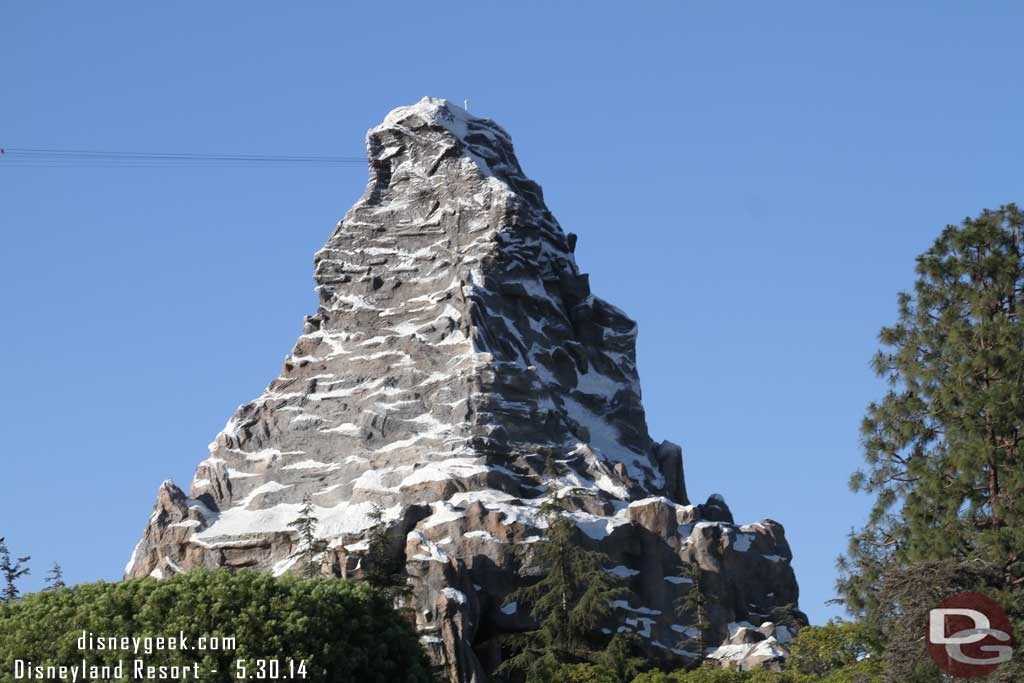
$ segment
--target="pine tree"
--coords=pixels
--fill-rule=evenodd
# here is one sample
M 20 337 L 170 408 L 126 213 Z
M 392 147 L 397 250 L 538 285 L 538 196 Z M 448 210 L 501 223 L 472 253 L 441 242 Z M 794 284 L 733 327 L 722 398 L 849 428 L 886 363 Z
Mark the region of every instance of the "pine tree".
M 541 454 L 545 456 L 543 468 L 543 475 L 550 479 L 556 479 L 564 473 L 565 466 L 557 460 L 558 449 L 548 447 L 540 449 Z
M 790 629 L 794 634 L 800 629 L 801 625 L 795 615 L 798 610 L 798 605 L 795 603 L 788 603 L 781 606 L 777 606 L 771 609 L 770 614 L 770 619 L 777 627 L 784 626 Z
M 603 569 L 608 561 L 606 556 L 578 545 L 574 539 L 575 523 L 560 510 L 550 509 L 547 515 L 548 527 L 544 539 L 534 544 L 532 561 L 543 573 L 538 583 L 514 591 L 508 599 L 526 607 L 539 625 L 537 630 L 511 637 L 507 641 L 517 653 L 505 661 L 496 673 L 500 676 L 518 672 L 525 673 L 527 683 L 554 683 L 552 679 L 561 664 L 598 661 L 602 650 L 596 629 L 611 614 L 611 601 L 622 594 L 622 581 Z
M 299 512 L 299 516 L 288 526 L 296 530 L 300 543 L 299 548 L 291 557 L 302 557 L 304 561 L 304 576 L 311 578 L 319 574 L 319 566 L 317 562 L 318 557 L 326 550 L 326 542 L 316 537 L 316 530 L 319 521 L 315 515 L 311 494 L 306 494 L 303 499 L 303 506 Z
M 402 565 L 400 559 L 391 550 L 387 524 L 384 520 L 384 511 L 379 505 L 374 504 L 369 514 L 371 525 L 367 532 L 368 546 L 366 556 L 366 566 L 364 572 L 365 579 L 371 585 L 394 596 L 405 586 L 405 580 L 401 575 Z
M 877 621 L 886 608 L 878 602 L 878 589 L 887 574 L 933 560 L 983 562 L 1001 575 L 1001 597 L 1007 605 L 1018 605 L 1016 620 L 1021 625 L 1024 579 L 1024 324 L 1024 254 L 1021 236 L 1024 217 L 1015 205 L 1008 205 L 946 228 L 930 249 L 917 258 L 914 292 L 899 294 L 899 321 L 880 332 L 881 349 L 873 360 L 874 369 L 890 386 L 883 400 L 869 404 L 862 428 L 867 468 L 851 478 L 852 489 L 875 495 L 875 502 L 867 526 L 851 535 L 849 551 L 840 561 L 842 576 L 837 586 L 850 612 L 865 616 L 879 634 L 885 631 Z
M 629 683 L 646 668 L 648 662 L 645 658 L 635 656 L 636 646 L 636 637 L 631 634 L 616 634 L 610 641 L 603 651 L 596 655 L 595 660 L 617 683 Z
M 59 590 L 66 588 L 66 585 L 63 579 L 63 571 L 61 566 L 56 562 L 54 562 L 52 567 L 46 576 L 46 580 L 47 582 L 44 590 L 50 591 Z
M 707 647 L 706 634 L 709 627 L 709 621 L 707 611 L 708 600 L 707 589 L 700 567 L 695 564 L 684 564 L 684 572 L 691 581 L 689 591 L 677 601 L 676 606 L 679 616 L 689 615 L 694 621 L 694 625 L 697 631 L 698 658 L 696 660 L 697 666 L 703 661 Z M 686 641 L 681 641 L 679 647 L 685 649 Z
M 0 594 L 0 600 L 5 604 L 11 604 L 20 596 L 16 583 L 18 579 L 30 573 L 30 569 L 25 564 L 32 558 L 28 556 L 20 557 L 12 562 L 11 556 L 4 537 L 0 537 L 0 572 L 3 576 L 4 584 L 3 590 Z

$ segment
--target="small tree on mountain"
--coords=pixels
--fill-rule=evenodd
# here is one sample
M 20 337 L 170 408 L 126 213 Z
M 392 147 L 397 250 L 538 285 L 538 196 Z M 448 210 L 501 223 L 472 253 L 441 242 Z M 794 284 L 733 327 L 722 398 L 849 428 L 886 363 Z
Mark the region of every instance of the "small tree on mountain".
M 614 636 L 602 652 L 595 655 L 595 660 L 615 683 L 629 683 L 648 666 L 646 658 L 636 656 L 636 635 L 621 633 Z
M 51 591 L 60 590 L 67 587 L 63 579 L 63 571 L 61 566 L 56 562 L 54 562 L 52 567 L 46 576 L 46 585 L 44 590 Z
M 796 603 L 788 603 L 784 605 L 773 607 L 770 611 L 770 617 L 771 621 L 776 627 L 785 626 L 795 634 L 802 625 L 796 617 L 798 607 Z
M 307 493 L 303 499 L 303 505 L 299 512 L 299 516 L 288 525 L 295 530 L 299 538 L 299 549 L 290 557 L 301 557 L 304 562 L 304 576 L 311 578 L 319 574 L 319 565 L 317 561 L 320 555 L 325 551 L 327 546 L 326 541 L 317 538 L 316 531 L 319 521 L 314 513 L 314 508 L 311 495 Z
M 384 510 L 380 505 L 374 504 L 369 514 L 371 525 L 367 531 L 367 540 L 368 544 L 365 561 L 364 577 L 367 582 L 374 587 L 390 594 L 395 598 L 405 586 L 405 580 L 402 574 L 402 559 L 392 552 L 388 531 L 388 526 L 384 519 Z
M 584 548 L 574 541 L 575 523 L 558 509 L 548 508 L 548 528 L 544 539 L 532 545 L 533 556 L 529 560 L 542 574 L 541 579 L 533 585 L 515 590 L 508 599 L 524 606 L 539 625 L 537 630 L 508 637 L 508 642 L 517 652 L 500 666 L 496 673 L 502 677 L 516 671 L 525 674 L 527 683 L 555 683 L 553 677 L 561 664 L 598 661 L 602 649 L 596 628 L 611 615 L 611 601 L 623 593 L 622 581 L 604 570 L 608 560 L 604 554 Z
M 3 537 L 0 537 L 0 570 L 4 583 L 3 589 L 0 595 L 0 602 L 11 604 L 19 597 L 20 593 L 16 584 L 19 578 L 31 573 L 26 564 L 31 558 L 29 556 L 19 557 L 12 561 L 11 555 Z
M 694 626 L 697 632 L 698 657 L 696 661 L 698 665 L 703 661 L 707 645 L 706 634 L 709 627 L 707 586 L 702 576 L 702 572 L 699 565 L 686 563 L 683 570 L 685 575 L 690 579 L 690 587 L 686 594 L 676 601 L 676 608 L 679 616 L 690 615 L 694 620 Z M 682 648 L 686 645 L 685 640 L 678 645 Z
M 544 456 L 543 475 L 550 479 L 556 479 L 564 474 L 565 466 L 557 460 L 558 450 L 550 447 L 540 448 L 539 452 Z

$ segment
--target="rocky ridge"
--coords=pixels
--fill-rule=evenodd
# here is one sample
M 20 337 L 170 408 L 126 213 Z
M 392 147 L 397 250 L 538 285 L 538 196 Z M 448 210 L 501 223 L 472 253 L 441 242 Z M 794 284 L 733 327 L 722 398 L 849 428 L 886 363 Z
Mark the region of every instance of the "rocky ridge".
M 295 534 L 288 528 L 309 494 L 328 550 L 322 555 L 322 573 L 355 578 L 363 572 L 371 510 L 382 507 L 396 554 L 403 559 L 419 630 L 434 661 L 455 682 L 483 682 L 501 659 L 500 636 L 533 627 L 527 612 L 505 602 L 506 595 L 530 578 L 514 548 L 540 540 L 547 525 L 539 507 L 556 495 L 577 526 L 580 542 L 604 551 L 612 561 L 607 570 L 627 580 L 631 593 L 615 603 L 615 617 L 605 630 L 635 633 L 651 658 L 678 666 L 698 656 L 692 615 L 678 615 L 676 603 L 692 586 L 686 565 L 697 566 L 713 599 L 708 615 L 719 646 L 711 656 L 749 666 L 770 664 L 785 656 L 784 642 L 793 632 L 769 622 L 781 609 L 799 621 L 798 590 L 782 525 L 770 520 L 738 527 L 720 495 L 693 506 L 687 497 L 680 446 L 652 440 L 646 425 L 635 358 L 636 325 L 624 312 L 594 295 L 574 259 L 575 235 L 565 233 L 546 207 L 540 187 L 524 175 L 504 129 L 443 100 L 428 99 L 395 110 L 366 135 L 370 177 L 365 193 L 339 223 L 313 261 L 319 303 L 277 377 L 259 398 L 238 408 L 199 465 L 187 494 L 168 480 L 159 489 L 155 508 L 126 569 L 127 577 L 164 576 L 198 567 L 257 568 L 280 574 L 297 570 Z

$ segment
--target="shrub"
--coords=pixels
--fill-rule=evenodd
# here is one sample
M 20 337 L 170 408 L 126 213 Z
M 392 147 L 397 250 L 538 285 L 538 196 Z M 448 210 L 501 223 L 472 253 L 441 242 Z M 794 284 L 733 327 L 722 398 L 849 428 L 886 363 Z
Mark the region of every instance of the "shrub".
M 114 583 L 101 582 L 28 595 L 18 602 L 0 608 L 0 683 L 14 681 L 14 659 L 29 660 L 35 665 L 112 665 L 124 660 L 124 680 L 133 680 L 133 660 L 142 659 L 147 666 L 198 666 L 204 683 L 225 683 L 239 679 L 239 661 L 253 679 L 275 659 L 286 674 L 304 661 L 307 680 L 329 683 L 424 683 L 431 680 L 428 664 L 411 625 L 392 607 L 386 597 L 364 585 L 332 579 L 277 578 L 258 572 L 195 571 L 166 580 L 138 579 Z M 183 632 L 189 649 L 164 649 L 150 653 L 78 647 L 83 631 L 99 637 L 173 637 Z M 236 647 L 230 650 L 199 649 L 199 638 L 235 637 Z

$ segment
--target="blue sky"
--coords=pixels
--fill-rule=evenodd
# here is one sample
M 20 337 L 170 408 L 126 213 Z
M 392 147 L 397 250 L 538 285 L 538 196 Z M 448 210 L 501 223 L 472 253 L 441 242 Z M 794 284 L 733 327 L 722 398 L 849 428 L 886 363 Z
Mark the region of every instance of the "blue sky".
M 1022 9 L 1018 3 L 930 3 L 400 3 L 148 3 L 2 3 L 0 146 L 275 154 L 363 154 L 363 134 L 392 108 L 429 95 L 469 101 L 471 112 L 495 118 L 511 132 L 525 171 L 543 185 L 549 205 L 565 229 L 580 234 L 577 258 L 596 291 L 639 321 L 639 364 L 651 433 L 683 444 L 691 497 L 723 493 L 739 521 L 780 520 L 792 545 L 804 608 L 817 623 L 840 611 L 828 601 L 847 531 L 863 521 L 869 501 L 847 492 L 846 479 L 861 461 L 858 426 L 866 404 L 884 390 L 867 367 L 879 327 L 894 320 L 896 292 L 913 284 L 913 261 L 945 224 L 1022 197 Z M 256 396 L 274 376 L 313 307 L 312 255 L 365 185 L 365 168 L 0 168 L 2 247 L 0 339 L 4 374 L 0 528 L 15 552 L 33 555 L 32 590 L 55 559 L 73 580 L 118 579 L 165 477 L 186 485 L 210 441 L 238 405 Z

